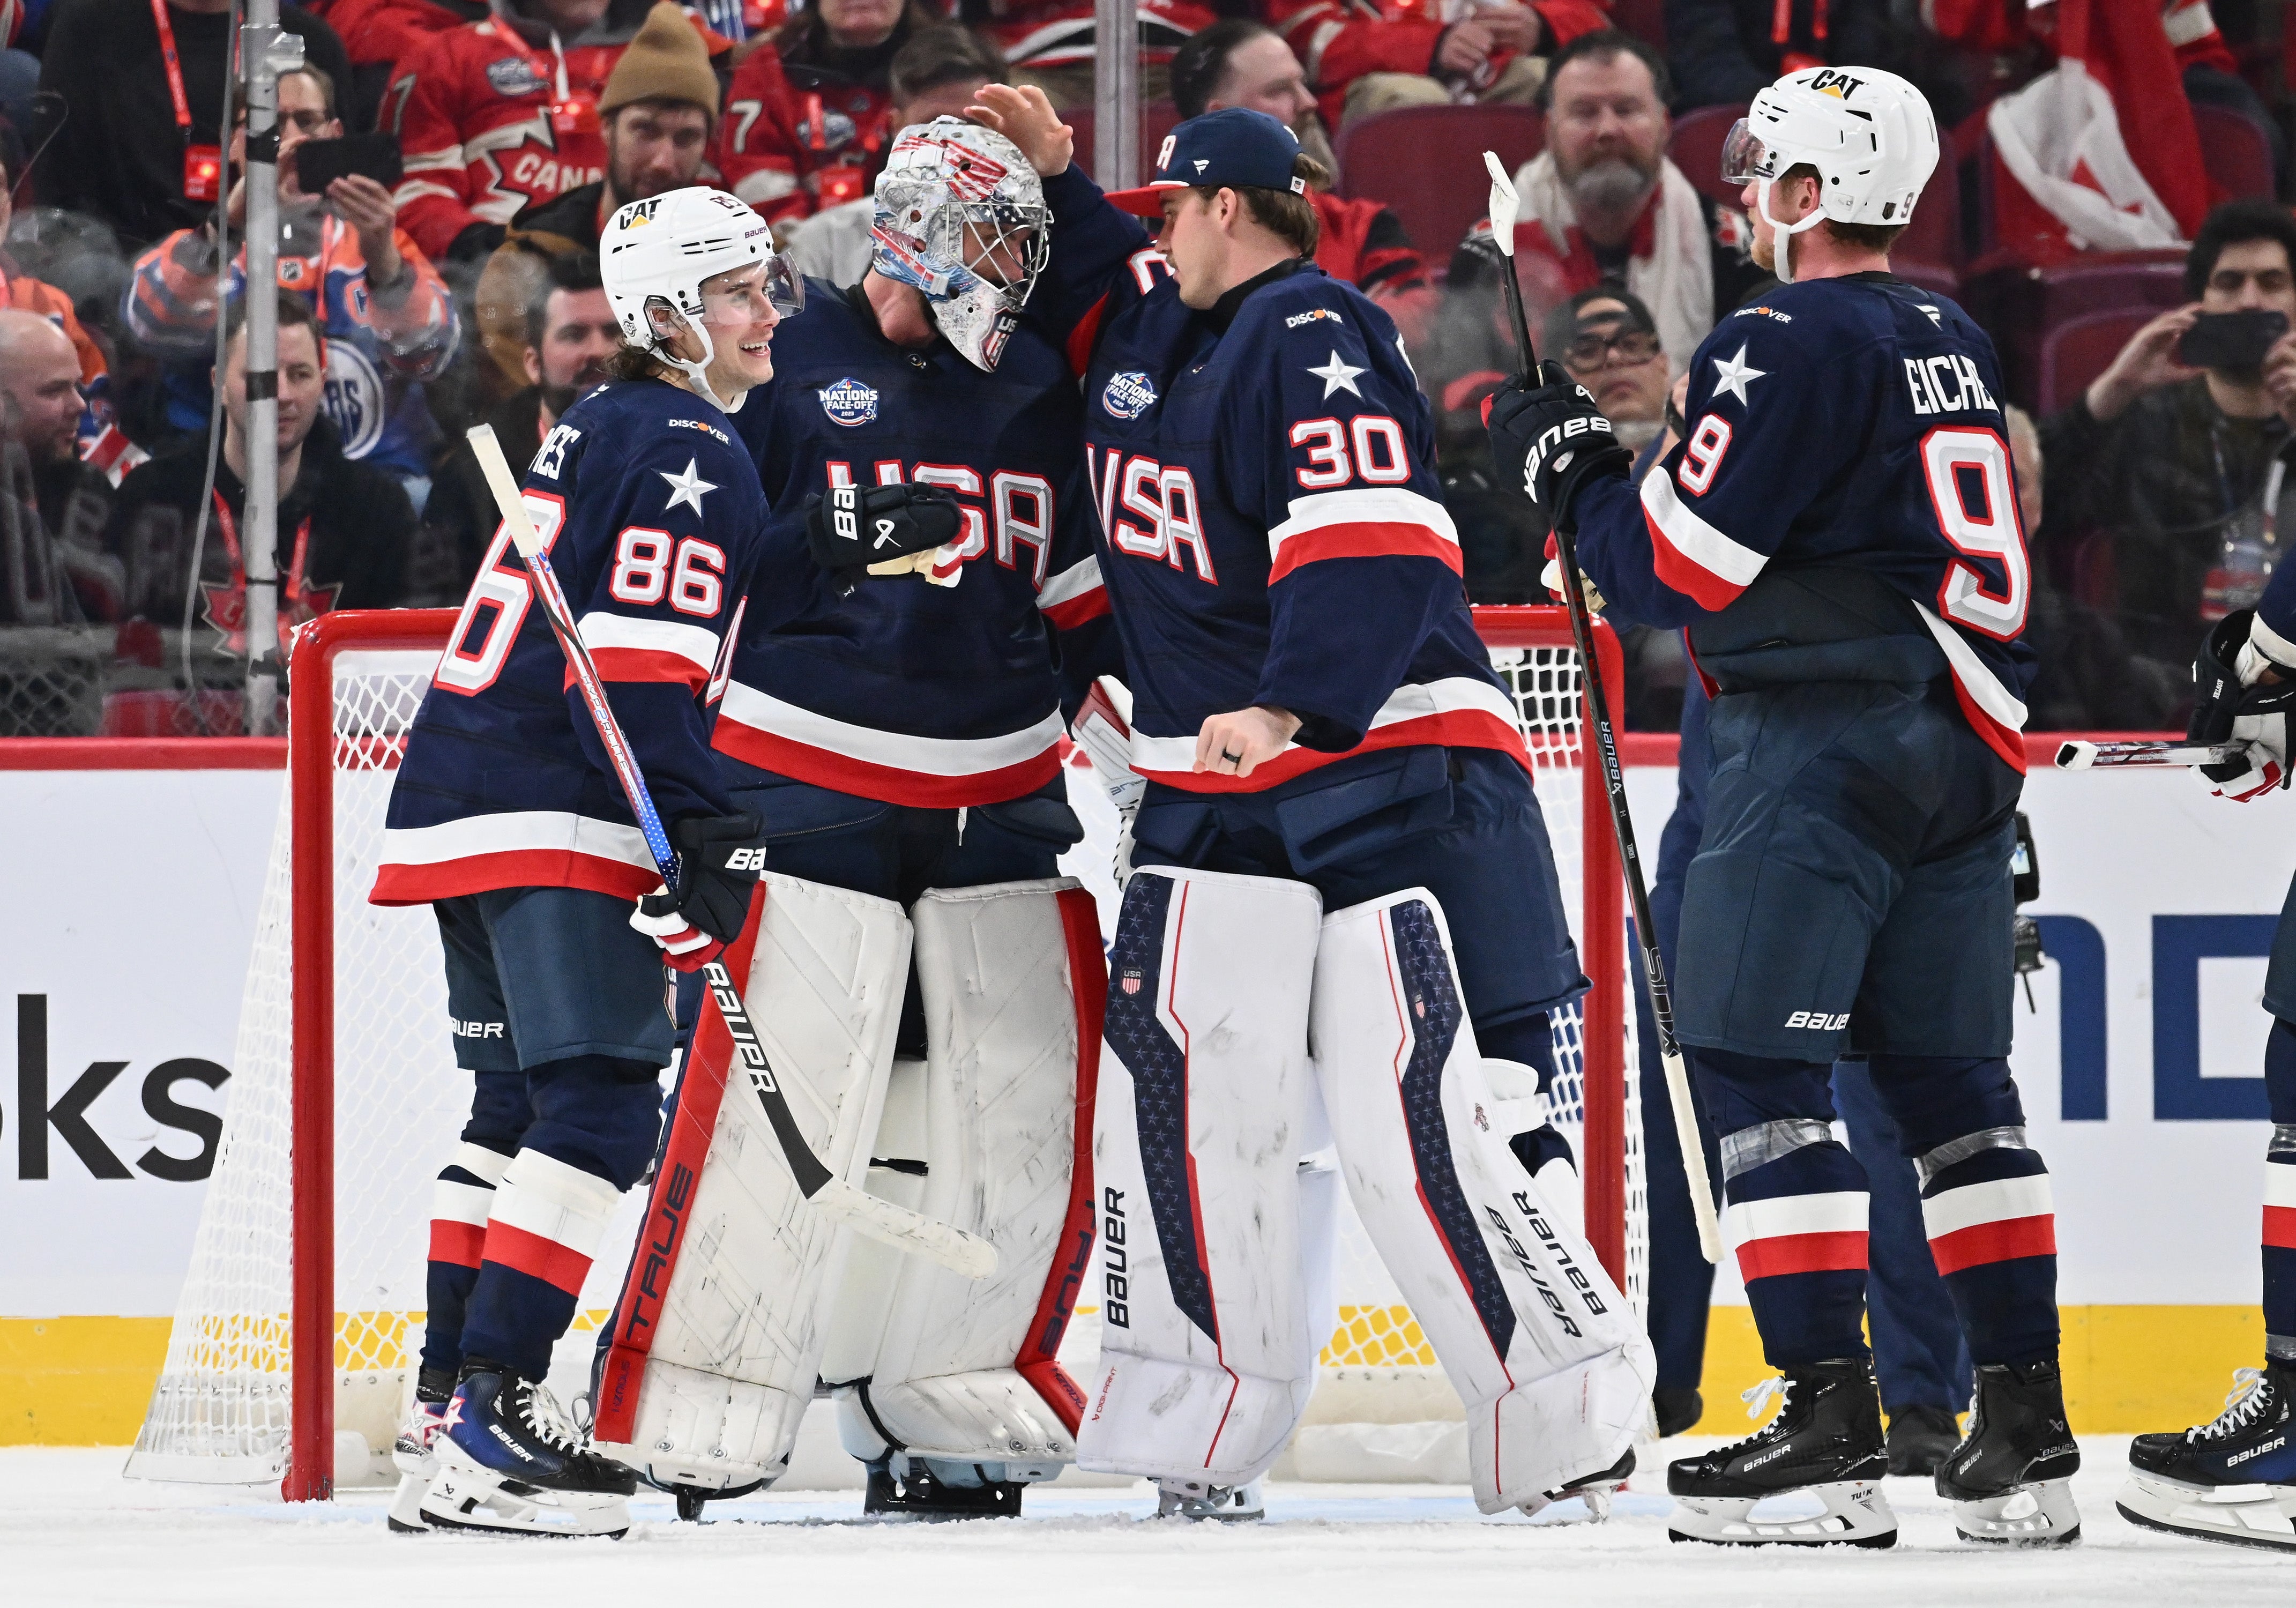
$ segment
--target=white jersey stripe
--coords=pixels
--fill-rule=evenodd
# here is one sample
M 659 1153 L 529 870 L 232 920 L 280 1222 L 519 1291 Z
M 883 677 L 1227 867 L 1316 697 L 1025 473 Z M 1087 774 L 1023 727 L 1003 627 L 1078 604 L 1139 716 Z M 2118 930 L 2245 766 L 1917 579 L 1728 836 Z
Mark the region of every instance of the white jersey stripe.
M 2283 1208 L 2296 1208 L 2296 1165 L 2272 1162 L 2266 1165 L 2266 1186 L 2263 1203 L 2267 1207 Z
M 379 860 L 381 866 L 435 866 L 480 855 L 526 852 L 568 853 L 626 863 L 654 873 L 657 867 L 641 831 L 567 812 L 519 811 L 482 814 L 426 827 L 385 829 Z
M 1732 587 L 1742 589 L 1751 584 L 1767 564 L 1767 556 L 1730 538 L 1681 502 L 1670 474 L 1660 472 L 1646 475 L 1642 484 L 1641 501 L 1648 516 L 1681 555 Z
M 691 662 L 707 678 L 714 670 L 719 646 L 718 634 L 703 627 L 594 611 L 580 617 L 577 627 L 583 641 L 594 653 L 607 650 L 624 650 L 667 653 Z
M 1944 1192 L 1922 1202 L 1926 1234 L 1931 1240 L 1980 1225 L 2023 1218 L 2053 1215 L 2053 1199 L 2048 1175 L 2043 1174 L 1971 1184 Z
M 1457 529 L 1449 513 L 1440 503 L 1404 488 L 1357 488 L 1294 496 L 1288 504 L 1290 517 L 1268 530 L 1270 558 L 1276 559 L 1284 542 L 1292 537 L 1334 526 L 1366 524 L 1398 524 L 1421 526 L 1456 547 L 1458 544 Z
M 1057 743 L 1064 727 L 1058 710 L 1054 710 L 1028 728 L 985 740 L 931 738 L 886 732 L 840 721 L 775 698 L 736 681 L 728 685 L 719 718 L 766 734 L 875 766 L 936 776 L 962 777 L 1001 770 L 1032 760 Z
M 1723 1219 L 1726 1241 L 1735 1247 L 1759 1240 L 1816 1234 L 1865 1233 L 1867 1229 L 1869 1195 L 1863 1192 L 1835 1192 L 1791 1195 L 1729 1204 Z
M 2009 692 L 1983 660 L 1954 628 L 1945 623 L 1925 604 L 1915 599 L 1914 606 L 1945 654 L 1958 683 L 1984 712 L 2012 732 L 2021 732 L 2028 715 L 2026 705 Z
M 1512 699 L 1501 690 L 1477 678 L 1462 677 L 1401 686 L 1390 695 L 1372 720 L 1372 730 L 1439 714 L 1481 710 L 1513 726 L 1519 716 Z M 1131 742 L 1132 764 L 1139 772 L 1188 773 L 1193 768 L 1196 737 L 1150 737 L 1135 730 Z M 1282 752 L 1292 752 L 1298 745 L 1288 742 Z
M 1040 611 L 1048 611 L 1103 587 L 1103 581 L 1097 558 L 1095 554 L 1047 578 L 1038 592 L 1037 605 Z

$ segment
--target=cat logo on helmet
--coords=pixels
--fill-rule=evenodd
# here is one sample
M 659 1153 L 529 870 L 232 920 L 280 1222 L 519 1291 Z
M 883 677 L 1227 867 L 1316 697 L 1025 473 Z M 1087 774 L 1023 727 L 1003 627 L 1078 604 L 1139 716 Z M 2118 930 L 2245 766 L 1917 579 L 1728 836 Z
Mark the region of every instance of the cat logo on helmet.
M 1864 80 L 1843 72 L 1828 70 L 1820 72 L 1809 81 L 1808 86 L 1811 90 L 1846 101 L 1861 86 Z
M 633 228 L 652 223 L 659 206 L 659 198 L 634 201 L 623 210 L 619 222 L 622 228 Z
M 879 393 L 876 389 L 847 376 L 822 389 L 817 394 L 825 414 L 832 422 L 845 427 L 857 427 L 878 418 Z

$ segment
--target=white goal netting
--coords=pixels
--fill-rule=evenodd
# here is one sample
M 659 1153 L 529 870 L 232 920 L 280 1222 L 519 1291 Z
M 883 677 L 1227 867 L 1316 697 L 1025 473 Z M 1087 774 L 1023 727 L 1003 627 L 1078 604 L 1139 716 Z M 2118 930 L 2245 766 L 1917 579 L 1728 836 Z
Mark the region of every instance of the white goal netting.
M 334 660 L 332 734 L 325 755 L 291 755 L 243 997 L 221 1151 L 210 1180 L 164 1365 L 127 1472 L 141 1478 L 257 1485 L 279 1481 L 288 1469 L 294 1425 L 292 1274 L 298 1243 L 311 1247 L 324 1226 L 297 1221 L 291 1188 L 295 1092 L 294 1016 L 332 996 L 333 1013 L 333 1445 L 319 1455 L 339 1481 L 387 1481 L 389 1443 L 412 1391 L 423 1316 L 430 1184 L 467 1114 L 469 1079 L 454 1067 L 438 931 L 428 908 L 381 909 L 368 904 L 394 769 L 437 653 L 433 650 L 343 652 Z M 1428 1344 L 1351 1213 L 1343 1213 L 1336 1283 L 1341 1311 L 1309 1423 L 1418 1423 L 1461 1415 Z M 1494 660 L 1517 696 L 1573 930 L 1583 944 L 1584 849 L 1576 655 L 1562 645 L 1494 649 Z M 332 788 L 332 967 L 308 952 L 299 967 L 292 923 L 296 780 L 321 765 Z M 1625 1099 L 1625 1284 L 1639 1311 L 1646 1254 L 1631 1005 L 1623 1013 Z M 582 1358 L 618 1285 L 637 1215 L 636 1194 L 602 1249 L 557 1366 L 578 1389 Z M 1556 1117 L 1575 1139 L 1584 1113 L 1585 1035 L 1576 1010 L 1558 1016 Z M 1080 1307 L 1079 1341 L 1096 1333 L 1096 1313 Z M 1607 841 L 1600 841 L 1597 874 L 1616 875 Z

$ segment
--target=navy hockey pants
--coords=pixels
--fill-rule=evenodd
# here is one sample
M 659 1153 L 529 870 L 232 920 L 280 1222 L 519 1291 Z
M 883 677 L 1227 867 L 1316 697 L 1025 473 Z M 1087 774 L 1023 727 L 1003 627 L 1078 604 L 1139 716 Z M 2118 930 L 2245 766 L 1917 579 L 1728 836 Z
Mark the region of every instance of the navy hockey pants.
M 453 1161 L 438 1177 L 432 1219 L 422 1372 L 453 1374 L 467 1356 L 488 1358 L 537 1377 L 547 1372 L 552 1346 L 570 1325 L 597 1241 L 581 1221 L 556 1208 L 568 1182 L 577 1194 L 598 1194 L 593 1178 L 620 1193 L 639 1180 L 656 1145 L 660 1103 L 660 1070 L 669 1060 L 672 1035 L 659 948 L 628 926 L 629 900 L 568 888 L 519 888 L 437 901 L 458 1064 L 474 1075 L 473 1109 Z M 505 1170 L 521 1152 L 532 1154 L 533 1183 L 504 1182 Z
M 1732 1241 L 1768 1359 L 1777 1366 L 1862 1354 L 1871 1210 L 1866 1169 L 1833 1135 L 1832 1062 L 1845 1049 L 1866 1055 L 1874 1093 L 1920 1177 L 1923 1223 L 1975 1364 L 2024 1362 L 2054 1354 L 2057 1344 L 2054 1218 L 2045 1164 L 2028 1144 L 2009 1067 L 2013 817 L 2021 779 L 1974 734 L 1944 680 L 1923 687 L 1877 683 L 1815 683 L 1725 693 L 1710 711 L 1714 766 L 1704 835 L 1685 880 L 1681 1030 L 1719 1141 Z
M 2262 1226 L 2263 1301 L 2267 1357 L 2276 1361 L 2296 1364 L 2296 882 L 2292 882 L 2273 941 L 2262 1004 L 2276 1017 L 2267 1046 L 2265 1076 L 2273 1130 L 2267 1147 Z
M 1264 792 L 1196 794 L 1150 781 L 1134 824 L 1134 865 L 1165 865 L 1306 882 L 1318 890 L 1328 913 L 1419 885 L 1436 896 L 1450 932 L 1464 997 L 1481 1054 L 1534 1067 L 1543 1088 L 1553 1078 L 1554 1054 L 1547 1012 L 1578 997 L 1587 988 L 1562 911 L 1548 839 L 1529 776 L 1513 759 L 1495 751 L 1425 747 L 1365 754 L 1318 769 Z

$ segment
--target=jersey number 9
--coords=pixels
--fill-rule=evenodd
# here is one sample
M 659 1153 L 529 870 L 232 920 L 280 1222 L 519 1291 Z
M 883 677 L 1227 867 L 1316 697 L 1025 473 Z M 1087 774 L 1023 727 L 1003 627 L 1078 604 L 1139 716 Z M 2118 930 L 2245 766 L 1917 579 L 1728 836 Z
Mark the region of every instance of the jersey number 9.
M 1925 481 L 1942 536 L 1959 554 L 1999 563 L 2005 581 L 2005 590 L 1996 593 L 1983 570 L 1956 561 L 1949 563 L 1939 593 L 1939 606 L 1945 618 L 2005 642 L 2018 636 L 2024 626 L 2030 599 L 2030 571 L 2017 507 L 2009 451 L 2003 439 L 1990 429 L 1946 426 L 1927 432 L 1921 447 Z M 1980 507 L 1972 509 L 1969 490 L 1979 490 Z

